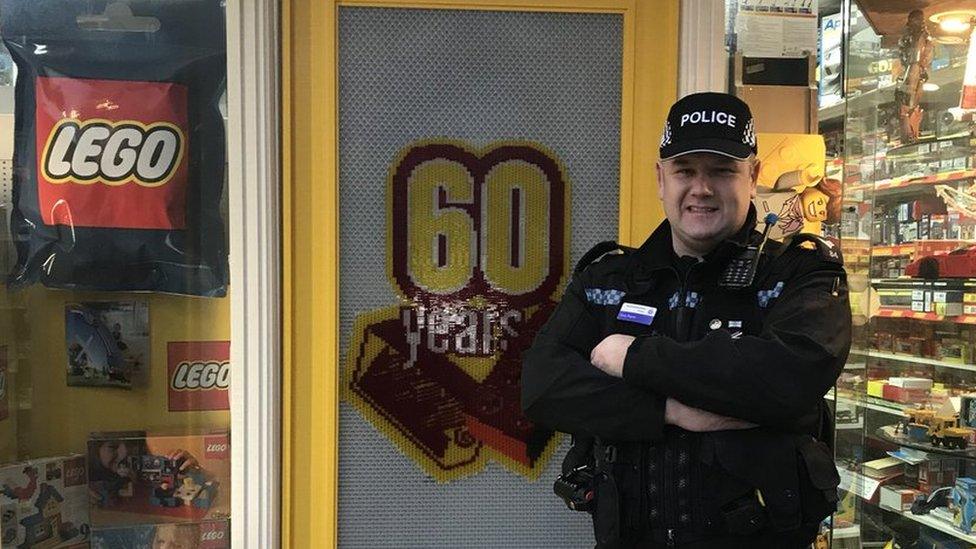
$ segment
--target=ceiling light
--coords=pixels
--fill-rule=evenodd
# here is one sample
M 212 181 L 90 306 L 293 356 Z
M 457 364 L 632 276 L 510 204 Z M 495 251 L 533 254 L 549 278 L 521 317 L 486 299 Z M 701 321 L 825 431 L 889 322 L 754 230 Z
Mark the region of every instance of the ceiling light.
M 964 32 L 970 29 L 972 19 L 976 17 L 976 10 L 955 10 L 936 13 L 929 17 L 930 21 L 939 25 L 942 31 L 950 33 L 959 33 Z
M 939 90 L 940 86 L 939 85 L 932 82 L 927 82 L 922 85 L 923 92 L 924 91 L 933 92 Z

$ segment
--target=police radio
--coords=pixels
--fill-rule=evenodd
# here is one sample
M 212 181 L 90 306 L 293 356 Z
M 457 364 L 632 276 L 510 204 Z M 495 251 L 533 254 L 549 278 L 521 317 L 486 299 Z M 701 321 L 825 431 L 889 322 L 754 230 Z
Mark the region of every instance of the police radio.
M 586 464 L 575 468 L 567 474 L 560 475 L 554 483 L 554 493 L 564 501 L 569 509 L 576 511 L 591 512 L 594 507 L 595 486 L 598 476 L 593 465 Z
M 765 226 L 760 243 L 756 246 L 748 246 L 737 256 L 732 259 L 721 275 L 718 286 L 729 289 L 745 289 L 752 285 L 764 247 L 768 239 L 771 229 L 779 219 L 777 215 L 769 212 L 764 219 Z

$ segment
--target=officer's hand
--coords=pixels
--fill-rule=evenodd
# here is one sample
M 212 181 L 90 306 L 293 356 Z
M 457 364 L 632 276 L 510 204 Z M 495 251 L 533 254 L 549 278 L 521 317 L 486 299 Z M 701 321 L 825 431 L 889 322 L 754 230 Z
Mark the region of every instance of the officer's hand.
M 632 336 L 619 334 L 612 334 L 603 339 L 591 352 L 590 360 L 592 364 L 609 375 L 620 378 L 622 375 L 623 366 L 629 346 L 636 339 Z
M 669 397 L 666 402 L 665 415 L 665 423 L 677 426 L 689 431 L 704 432 L 747 429 L 757 427 L 757 425 L 740 419 L 723 416 L 686 405 L 675 399 Z

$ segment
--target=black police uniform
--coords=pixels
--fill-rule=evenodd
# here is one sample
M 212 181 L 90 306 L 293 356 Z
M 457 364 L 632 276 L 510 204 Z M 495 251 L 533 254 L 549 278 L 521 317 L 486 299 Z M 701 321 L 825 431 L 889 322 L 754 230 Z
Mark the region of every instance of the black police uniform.
M 631 253 L 606 255 L 596 263 L 578 268 L 560 304 L 523 357 L 522 404 L 525 414 L 537 423 L 575 435 L 577 444 L 563 468 L 572 468 L 580 455 L 590 456 L 599 472 L 593 521 L 598 547 L 802 547 L 814 539 L 818 523 L 836 507 L 838 477 L 831 454 L 832 420 L 822 399 L 843 368 L 850 347 L 851 321 L 845 273 L 840 255 L 831 242 L 807 234 L 784 244 L 768 242 L 752 286 L 736 290 L 717 286 L 724 269 L 746 246 L 760 241 L 753 207 L 742 230 L 699 261 L 674 255 L 669 222 L 664 221 L 641 247 Z M 746 430 L 697 433 L 663 424 L 667 396 L 694 407 L 755 423 L 761 427 Z M 636 336 L 625 359 L 622 379 L 609 376 L 589 363 L 591 350 L 608 335 L 617 333 Z M 617 319 L 624 302 L 657 308 L 650 325 Z M 591 454 L 585 446 L 595 439 Z

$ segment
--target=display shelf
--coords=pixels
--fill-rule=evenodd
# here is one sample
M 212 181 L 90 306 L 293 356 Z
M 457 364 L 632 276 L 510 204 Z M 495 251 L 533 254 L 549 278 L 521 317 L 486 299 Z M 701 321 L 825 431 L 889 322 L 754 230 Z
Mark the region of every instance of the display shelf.
M 932 155 L 945 151 L 947 149 L 953 149 L 968 152 L 969 144 L 958 144 L 954 143 L 948 146 L 941 146 L 932 151 L 931 144 L 936 143 L 943 143 L 959 139 L 964 140 L 972 136 L 969 131 L 960 131 L 956 133 L 938 136 L 928 136 L 922 137 L 917 141 L 892 147 L 886 150 L 885 157 L 889 159 L 904 160 L 927 158 Z M 924 147 L 929 147 L 927 151 L 919 151 Z
M 957 106 L 966 64 L 966 44 L 936 47 L 927 80 L 942 87 L 941 91 L 926 91 L 919 99 L 925 112 L 917 126 L 907 129 L 896 95 L 907 90 L 894 60 L 918 53 L 902 38 L 909 10 L 878 2 L 844 2 L 841 52 L 845 52 L 844 87 L 850 93 L 844 102 L 817 110 L 842 162 L 830 164 L 843 178 L 841 245 L 849 266 L 858 269 L 857 292 L 852 289 L 853 348 L 831 397 L 837 401 L 833 411 L 850 424 L 836 423 L 835 461 L 839 464 L 842 488 L 859 501 L 857 523 L 843 522 L 833 533 L 838 547 L 886 547 L 895 536 L 901 541 L 917 540 L 924 529 L 965 546 L 976 545 L 976 537 L 957 530 L 945 516 L 915 516 L 892 500 L 893 509 L 880 506 L 880 485 L 896 483 L 919 489 L 919 477 L 908 476 L 882 481 L 866 476 L 860 464 L 884 458 L 887 451 L 903 446 L 933 454 L 931 458 L 954 464 L 969 477 L 976 462 L 976 445 L 962 450 L 931 446 L 927 435 L 922 442 L 912 442 L 893 429 L 907 420 L 906 413 L 924 404 L 940 409 L 941 398 L 923 390 L 894 391 L 877 387 L 893 376 L 929 377 L 938 386 L 937 395 L 963 393 L 976 385 L 976 364 L 967 364 L 965 350 L 976 336 L 976 317 L 971 294 L 976 294 L 976 277 L 931 280 L 903 275 L 911 263 L 930 256 L 944 254 L 976 244 L 976 238 L 970 238 L 973 220 L 947 208 L 940 185 L 961 191 L 976 182 L 976 141 L 972 132 L 976 122 L 945 118 L 946 110 Z M 880 11 L 902 22 L 889 24 L 883 37 L 870 24 Z M 932 466 L 933 477 L 922 478 L 930 486 L 943 485 L 942 468 Z M 951 261 L 955 270 L 939 272 L 966 275 L 961 259 Z M 966 419 L 972 411 L 964 399 L 955 399 L 966 408 Z M 950 316 L 935 313 L 970 313 Z
M 873 316 L 885 318 L 902 318 L 933 322 L 950 322 L 958 324 L 976 324 L 976 315 L 961 315 L 948 317 L 934 313 L 915 312 L 908 310 L 879 307 Z
M 907 355 L 897 354 L 871 350 L 852 349 L 850 352 L 851 355 L 914 363 L 961 370 L 976 372 L 976 365 L 970 364 L 958 364 L 941 361 L 936 359 L 932 359 Z
M 848 186 L 844 191 L 849 193 L 858 192 L 874 192 L 876 197 L 898 193 L 909 192 L 936 185 L 976 178 L 976 170 L 968 169 L 963 170 L 958 169 L 927 175 L 911 175 L 881 180 L 870 183 L 861 183 Z
M 971 241 L 955 239 L 947 239 L 943 240 L 920 240 L 894 245 L 881 245 L 869 247 L 873 257 L 884 257 L 907 256 L 913 257 L 918 254 L 921 255 L 929 255 L 940 252 L 948 252 L 970 243 Z
M 953 536 L 968 543 L 976 545 L 976 536 L 966 534 L 944 521 L 929 515 L 915 515 L 908 511 L 899 511 L 886 508 L 882 508 L 888 511 L 902 515 L 909 519 Z
M 861 528 L 859 524 L 854 524 L 844 527 L 834 527 L 832 537 L 835 540 L 856 538 L 860 537 Z
M 901 446 L 923 451 L 927 453 L 976 460 L 976 448 L 970 446 L 963 449 L 950 449 L 940 446 L 935 446 L 926 442 L 922 442 L 912 441 L 902 434 L 894 432 L 896 426 L 892 425 L 887 425 L 878 428 L 874 434 L 882 440 Z
M 836 400 L 839 402 L 849 403 L 859 407 L 887 413 L 893 415 L 904 416 L 904 411 L 908 406 L 874 397 L 857 397 L 847 394 L 838 394 Z M 835 400 L 834 395 L 829 393 L 824 397 L 828 400 Z
M 835 423 L 835 430 L 859 430 L 864 427 L 863 418 L 858 421 L 854 423 Z
M 838 466 L 838 472 L 842 478 L 840 488 L 848 492 L 854 492 L 862 500 L 873 504 L 872 499 L 875 493 L 880 487 L 881 481 L 858 472 L 849 470 Z M 890 513 L 904 517 L 946 533 L 966 542 L 976 544 L 976 536 L 967 534 L 957 529 L 951 524 L 943 520 L 927 515 L 915 515 L 909 512 L 878 505 L 878 508 Z M 837 538 L 835 530 L 835 538 Z

